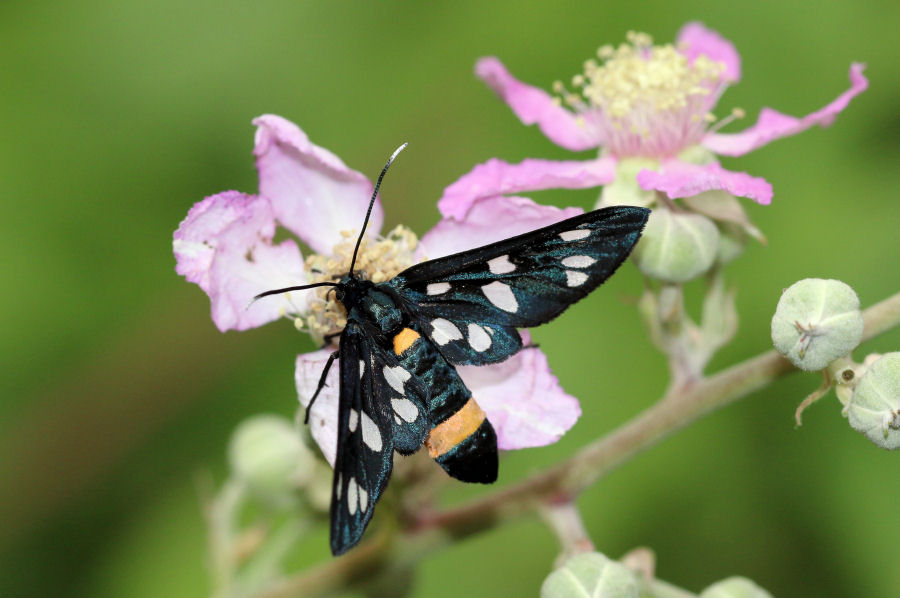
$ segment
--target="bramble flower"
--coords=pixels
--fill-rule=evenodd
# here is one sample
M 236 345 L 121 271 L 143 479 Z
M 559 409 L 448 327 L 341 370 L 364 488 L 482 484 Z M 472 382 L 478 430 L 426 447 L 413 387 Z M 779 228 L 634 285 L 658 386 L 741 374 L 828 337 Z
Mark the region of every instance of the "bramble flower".
M 210 296 L 213 321 L 221 331 L 250 329 L 284 317 L 292 321 L 298 330 L 309 333 L 317 343 L 333 343 L 319 351 L 298 355 L 294 379 L 302 405 L 307 406 L 336 339 L 332 335 L 343 329 L 346 314 L 326 288 L 295 291 L 248 304 L 256 294 L 270 289 L 332 280 L 347 273 L 355 243 L 373 188 L 368 178 L 345 165 L 336 155 L 312 143 L 298 126 L 278 116 L 265 115 L 253 120 L 257 127 L 254 151 L 259 178 L 259 192 L 257 196 L 229 190 L 206 198 L 194 205 L 174 235 L 175 271 L 199 286 Z M 467 218 L 441 222 L 419 241 L 411 230 L 400 225 L 382 237 L 383 210 L 377 199 L 355 267 L 357 274 L 375 282 L 387 280 L 418 261 L 435 258 L 516 235 L 577 215 L 581 210 L 541 206 L 526 198 L 498 197 L 474 201 Z M 538 348 L 528 348 L 503 363 L 476 368 L 460 367 L 459 372 L 496 429 L 500 449 L 521 448 L 555 443 L 581 415 L 577 400 L 563 391 Z M 311 433 L 332 465 L 336 446 L 338 379 L 336 363 L 310 414 Z M 280 226 L 316 252 L 304 259 L 296 240 L 273 241 Z
M 853 63 L 849 73 L 851 87 L 822 109 L 798 119 L 764 107 L 754 125 L 738 134 L 719 133 L 720 128 L 743 115 L 739 109 L 718 122 L 712 112 L 727 87 L 741 79 L 740 57 L 730 42 L 697 22 L 684 25 L 675 44 L 655 46 L 647 34 L 629 33 L 627 44 L 599 48 L 598 59 L 586 61 L 583 73 L 575 76 L 571 83 L 579 92 L 570 91 L 560 82 L 553 87 L 559 98 L 515 79 L 496 57 L 481 58 L 475 71 L 511 108 L 525 125 L 536 125 L 553 143 L 575 152 L 597 148 L 600 156 L 588 161 L 558 161 L 527 159 L 517 165 L 494 159 L 478 166 L 447 188 L 438 204 L 443 215 L 461 219 L 478 198 L 552 188 L 585 188 L 605 185 L 600 203 L 652 205 L 658 191 L 673 199 L 695 196 L 710 192 L 750 198 L 761 204 L 771 203 L 772 186 L 764 179 L 722 168 L 715 156 L 740 156 L 781 137 L 794 135 L 816 125 L 826 126 L 869 84 L 862 73 L 865 65 Z

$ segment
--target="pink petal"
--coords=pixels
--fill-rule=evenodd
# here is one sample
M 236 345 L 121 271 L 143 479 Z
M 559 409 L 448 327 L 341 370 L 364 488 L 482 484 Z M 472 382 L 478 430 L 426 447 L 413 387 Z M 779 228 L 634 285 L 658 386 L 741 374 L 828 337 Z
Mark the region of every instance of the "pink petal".
M 557 441 L 577 420 L 581 413 L 577 399 L 565 393 L 550 370 L 545 356 L 538 348 L 523 350 L 502 363 L 486 366 L 458 366 L 457 370 L 485 412 L 497 432 L 499 448 L 506 450 L 547 445 Z M 336 361 L 329 372 L 325 386 L 314 403 L 309 420 L 311 434 L 329 463 L 334 466 L 337 441 L 337 425 L 339 394 L 339 367 Z M 301 405 L 307 406 L 317 387 L 318 381 L 332 350 L 323 349 L 315 352 L 298 355 L 296 362 L 295 381 Z M 522 331 L 522 338 L 526 344 L 531 341 L 527 331 Z
M 583 213 L 581 208 L 570 208 L 562 209 L 552 206 L 539 205 L 530 199 L 522 197 L 496 196 L 476 200 L 462 221 L 446 217 L 422 237 L 416 251 L 417 259 L 433 259 L 488 244 L 540 228 Z
M 587 161 L 555 161 L 535 159 L 527 159 L 518 164 L 510 164 L 496 157 L 476 166 L 469 172 L 447 187 L 438 203 L 439 211 L 446 217 L 462 219 L 475 201 L 485 197 L 555 188 L 580 189 L 604 185 L 614 180 L 616 160 L 610 156 Z
M 302 256 L 295 242 L 287 240 L 276 246 L 270 245 L 276 226 L 270 204 L 265 198 L 229 191 L 206 198 L 195 204 L 174 235 L 173 246 L 176 258 L 176 271 L 198 285 L 210 296 L 213 321 L 220 330 L 253 328 L 273 320 L 293 305 L 305 305 L 302 293 L 291 293 L 290 301 L 285 296 L 265 298 L 246 308 L 254 295 L 269 289 L 301 284 L 305 281 Z
M 512 109 L 521 121 L 527 125 L 537 124 L 542 132 L 554 143 L 572 151 L 580 151 L 598 147 L 601 142 L 582 125 L 575 114 L 557 104 L 552 96 L 540 89 L 523 83 L 513 77 L 498 58 L 492 57 L 478 59 L 475 70 L 476 75 L 486 82 Z
M 692 62 L 700 55 L 704 55 L 709 59 L 723 63 L 726 68 L 724 75 L 726 80 L 730 83 L 736 83 L 741 78 L 741 67 L 740 56 L 732 43 L 713 30 L 707 28 L 699 22 L 691 22 L 683 26 L 677 37 L 676 47 Z
M 301 129 L 292 122 L 276 115 L 263 115 L 252 121 L 257 127 L 254 152 L 258 169 L 260 194 L 271 200 L 276 219 L 305 242 L 316 252 L 330 254 L 334 246 L 342 240 L 340 230 L 360 230 L 373 188 L 371 182 L 362 174 L 349 168 L 333 153 L 312 143 Z M 377 235 L 383 221 L 383 210 L 377 200 L 366 232 L 371 235 Z
M 736 196 L 751 198 L 761 204 L 768 205 L 772 198 L 772 186 L 765 180 L 745 173 L 725 170 L 717 163 L 702 165 L 690 164 L 673 160 L 663 163 L 660 171 L 643 170 L 637 174 L 637 182 L 644 190 L 656 190 L 664 192 L 671 198 L 690 197 L 709 190 L 724 190 Z
M 458 366 L 457 370 L 496 430 L 499 448 L 506 450 L 548 445 L 555 442 L 574 425 L 581 413 L 578 400 L 563 391 L 548 365 L 546 357 L 538 348 L 524 349 L 504 362 L 487 366 Z M 523 330 L 522 338 L 527 345 L 530 341 L 529 334 Z
M 702 144 L 708 149 L 720 155 L 735 156 L 743 155 L 779 138 L 799 133 L 815 125 L 826 126 L 830 125 L 839 113 L 844 110 L 852 99 L 868 88 L 868 81 L 862 73 L 866 65 L 858 63 L 852 63 L 849 74 L 851 87 L 822 109 L 799 119 L 779 112 L 770 108 L 762 108 L 757 123 L 740 133 L 728 134 L 713 133 L 705 135 Z
M 339 396 L 339 364 L 335 360 L 326 379 L 326 385 L 316 399 L 309 417 L 310 432 L 329 463 L 334 467 L 337 443 L 337 427 Z M 298 355 L 295 370 L 295 384 L 301 404 L 306 407 L 316 390 L 320 376 L 333 349 L 323 349 L 317 351 Z

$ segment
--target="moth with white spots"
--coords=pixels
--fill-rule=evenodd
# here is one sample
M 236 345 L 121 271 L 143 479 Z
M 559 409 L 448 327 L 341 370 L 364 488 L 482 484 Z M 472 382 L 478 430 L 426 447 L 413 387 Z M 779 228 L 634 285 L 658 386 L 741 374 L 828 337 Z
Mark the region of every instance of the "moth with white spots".
M 642 232 L 650 210 L 638 207 L 616 206 L 587 213 L 541 229 L 475 249 L 414 265 L 390 280 L 376 284 L 358 277 L 354 270 L 356 251 L 349 272 L 339 280 L 265 292 L 256 297 L 326 285 L 335 286 L 335 297 L 347 310 L 347 324 L 340 336 L 339 348 L 329 361 L 309 408 L 324 385 L 329 365 L 340 356 L 338 435 L 331 509 L 331 551 L 337 556 L 357 544 L 390 477 L 394 451 L 408 455 L 425 445 L 429 453 L 450 475 L 467 482 L 493 483 L 497 475 L 497 440 L 492 426 L 455 370 L 455 365 L 480 365 L 501 362 L 523 348 L 518 329 L 548 322 L 606 280 L 627 257 Z M 379 176 L 372 202 L 382 181 Z

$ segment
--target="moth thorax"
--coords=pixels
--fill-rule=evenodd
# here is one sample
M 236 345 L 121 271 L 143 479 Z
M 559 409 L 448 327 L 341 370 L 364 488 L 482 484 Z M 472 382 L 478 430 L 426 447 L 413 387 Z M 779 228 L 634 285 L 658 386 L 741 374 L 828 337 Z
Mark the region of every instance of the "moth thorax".
M 383 334 L 393 333 L 401 329 L 403 324 L 403 315 L 393 298 L 384 292 L 373 288 L 365 295 L 364 299 L 356 307 L 361 316 L 370 322 L 376 324 Z
M 355 278 L 376 283 L 387 281 L 415 263 L 414 251 L 418 243 L 416 235 L 407 227 L 398 226 L 383 237 L 363 237 L 353 269 Z M 344 307 L 336 298 L 333 288 L 325 287 L 310 291 L 311 295 L 307 311 L 293 315 L 295 324 L 299 331 L 308 333 L 319 344 L 323 344 L 325 337 L 339 334 L 346 325 L 347 312 Z M 309 282 L 338 282 L 349 274 L 354 249 L 359 231 L 341 231 L 342 241 L 335 246 L 331 255 L 311 254 L 305 264 Z

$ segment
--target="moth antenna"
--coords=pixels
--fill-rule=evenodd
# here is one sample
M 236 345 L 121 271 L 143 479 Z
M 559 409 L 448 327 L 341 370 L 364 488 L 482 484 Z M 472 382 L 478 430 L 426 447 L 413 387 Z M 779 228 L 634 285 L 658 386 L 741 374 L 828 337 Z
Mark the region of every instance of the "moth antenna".
M 266 291 L 255 295 L 251 301 L 246 306 L 245 310 L 250 308 L 256 301 L 264 297 L 277 294 L 298 290 L 303 290 L 325 286 L 337 287 L 338 283 L 328 282 L 319 282 L 310 284 L 283 288 Z
M 373 191 L 364 220 L 354 251 L 350 267 L 349 274 L 352 277 L 358 251 L 374 206 L 374 203 L 382 181 L 386 173 L 397 155 L 407 147 L 408 142 L 403 144 L 394 151 L 383 168 L 378 178 Z

